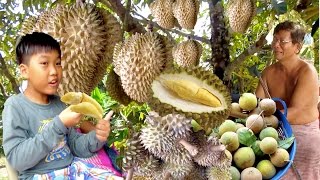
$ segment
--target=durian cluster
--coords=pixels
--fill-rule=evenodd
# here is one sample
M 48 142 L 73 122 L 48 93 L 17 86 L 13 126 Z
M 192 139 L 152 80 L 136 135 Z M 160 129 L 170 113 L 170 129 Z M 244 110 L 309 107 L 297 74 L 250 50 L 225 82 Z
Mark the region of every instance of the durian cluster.
M 58 5 L 52 9 L 43 12 L 37 17 L 31 17 L 23 22 L 21 29 L 20 35 L 28 34 L 36 31 L 48 33 L 60 42 L 62 53 L 62 59 L 63 77 L 58 91 L 60 95 L 62 95 L 68 92 L 83 92 L 89 94 L 93 89 L 102 79 L 106 71 L 106 67 L 112 62 L 112 56 L 114 47 L 117 42 L 122 41 L 123 35 L 120 24 L 112 14 L 104 10 L 98 8 L 92 4 L 80 3 L 67 6 Z
M 133 179 L 191 179 L 231 179 L 230 172 L 231 160 L 225 152 L 225 146 L 220 143 L 218 139 L 212 136 L 206 136 L 204 130 L 196 132 L 191 129 L 191 119 L 179 114 L 169 114 L 165 116 L 159 116 L 159 114 L 155 112 L 150 112 L 146 119 L 146 126 L 141 129 L 141 132 L 133 134 L 133 136 L 128 140 L 126 152 L 124 160 L 124 169 L 133 173 Z
M 151 3 L 149 8 L 150 8 L 152 16 L 154 16 L 156 21 L 158 25 L 162 27 L 162 28 L 169 29 L 173 28 L 179 24 L 182 28 L 189 29 L 193 29 L 197 21 L 197 16 L 199 12 L 200 3 L 199 0 L 155 0 L 155 1 Z

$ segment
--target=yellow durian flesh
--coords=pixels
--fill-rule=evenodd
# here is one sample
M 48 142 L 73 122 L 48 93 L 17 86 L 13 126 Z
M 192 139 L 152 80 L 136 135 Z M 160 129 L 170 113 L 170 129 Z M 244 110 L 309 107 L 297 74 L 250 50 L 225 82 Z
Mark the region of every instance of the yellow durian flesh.
M 203 88 L 197 84 L 187 80 L 163 80 L 161 81 L 160 81 L 163 85 L 172 91 L 177 95 L 183 99 L 191 101 L 197 103 L 199 103 L 213 107 L 217 107 L 221 106 L 221 103 L 219 99 L 214 95 L 207 90 Z
M 83 102 L 78 104 L 72 105 L 69 106 L 69 107 L 71 111 L 82 114 L 88 116 L 98 119 L 102 119 L 102 114 L 100 113 L 99 112 L 95 106 L 89 102 Z
M 103 108 L 101 106 L 96 100 L 84 93 L 82 93 L 82 97 L 83 96 L 82 102 L 88 102 L 95 106 L 96 109 L 98 110 L 99 114 L 103 114 Z
M 67 93 L 62 96 L 61 97 L 61 101 L 67 104 L 77 104 L 82 102 L 83 96 L 81 92 L 69 92 Z

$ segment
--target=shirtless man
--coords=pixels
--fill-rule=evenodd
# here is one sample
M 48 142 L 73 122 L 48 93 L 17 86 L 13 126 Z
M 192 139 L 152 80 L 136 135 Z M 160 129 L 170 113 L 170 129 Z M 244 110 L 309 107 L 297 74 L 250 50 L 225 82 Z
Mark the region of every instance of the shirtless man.
M 278 97 L 285 101 L 288 108 L 288 113 L 287 118 L 292 128 L 297 141 L 297 151 L 294 161 L 300 174 L 302 179 L 311 180 L 320 179 L 320 151 L 317 150 L 320 143 L 320 133 L 318 123 L 319 123 L 318 118 L 319 114 L 317 106 L 318 104 L 318 77 L 316 69 L 310 64 L 301 59 L 299 55 L 302 46 L 305 33 L 297 24 L 288 21 L 278 24 L 274 31 L 274 36 L 272 44 L 272 48 L 277 62 L 271 65 L 264 70 L 262 74 L 262 79 L 266 84 L 271 97 Z M 257 97 L 262 98 L 267 98 L 261 84 L 259 84 L 256 90 Z M 283 179 L 298 179 L 291 168 Z M 283 107 L 277 104 L 277 108 L 283 111 Z

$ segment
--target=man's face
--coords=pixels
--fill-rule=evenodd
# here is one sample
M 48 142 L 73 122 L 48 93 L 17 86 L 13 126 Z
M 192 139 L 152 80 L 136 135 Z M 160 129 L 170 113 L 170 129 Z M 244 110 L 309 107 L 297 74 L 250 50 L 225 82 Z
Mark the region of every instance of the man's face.
M 289 31 L 282 30 L 277 33 L 274 36 L 272 44 L 272 48 L 274 53 L 274 55 L 277 60 L 280 60 L 285 59 L 283 60 L 289 59 L 296 55 L 299 51 L 300 45 L 297 43 L 293 43 L 292 40 L 291 36 Z
M 28 64 L 20 64 L 21 75 L 28 80 L 28 85 L 27 89 L 33 93 L 40 95 L 51 95 L 56 93 L 62 76 L 62 71 L 61 60 L 59 55 L 57 51 L 53 50 L 52 51 L 44 52 L 37 53 L 31 56 Z

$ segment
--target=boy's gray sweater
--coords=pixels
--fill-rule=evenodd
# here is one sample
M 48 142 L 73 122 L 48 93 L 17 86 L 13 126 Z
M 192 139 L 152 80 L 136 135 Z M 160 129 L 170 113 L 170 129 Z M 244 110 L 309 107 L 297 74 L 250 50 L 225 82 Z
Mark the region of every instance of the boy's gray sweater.
M 36 104 L 32 102 L 21 93 L 9 98 L 5 103 L 5 104 L 2 116 L 3 120 L 3 146 L 7 160 L 20 174 L 19 179 L 31 179 L 34 174 L 42 174 L 67 167 L 73 160 L 74 156 L 83 157 L 89 157 L 103 146 L 104 143 L 99 142 L 95 135 L 95 130 L 85 135 L 80 134 L 73 128 L 66 128 L 58 116 L 65 108 L 65 105 L 60 100 L 59 96 L 50 96 L 49 104 L 45 105 Z

